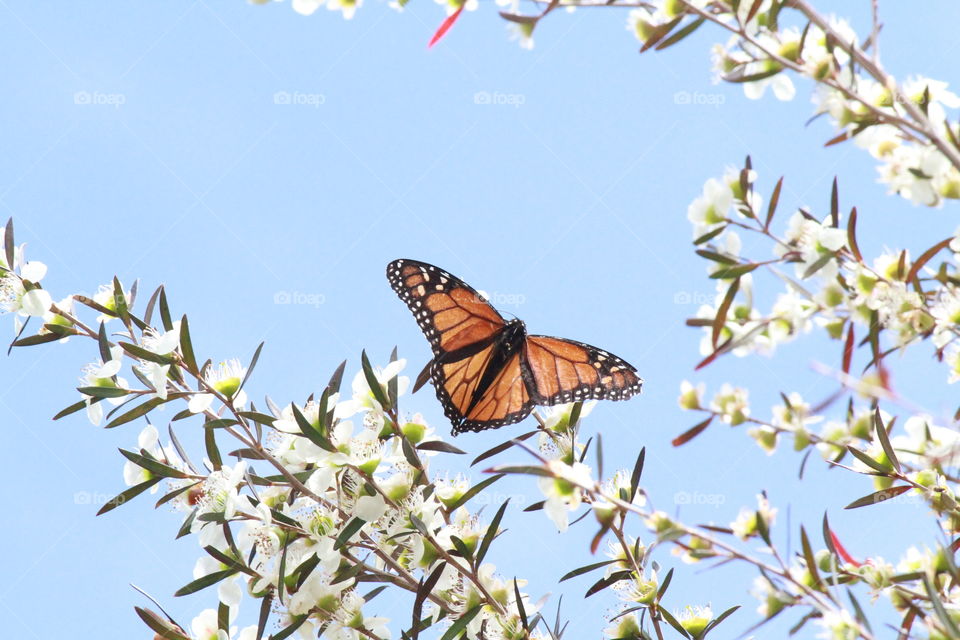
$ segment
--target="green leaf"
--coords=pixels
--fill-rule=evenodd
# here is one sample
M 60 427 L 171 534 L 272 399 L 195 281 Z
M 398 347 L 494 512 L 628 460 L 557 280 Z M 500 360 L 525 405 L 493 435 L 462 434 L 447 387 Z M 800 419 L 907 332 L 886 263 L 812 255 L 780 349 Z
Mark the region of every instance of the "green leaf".
M 901 473 L 901 465 L 892 446 L 887 432 L 882 420 L 879 407 L 876 407 L 874 414 L 874 418 L 875 432 L 883 450 L 887 456 L 897 473 Z
M 347 581 L 357 577 L 363 570 L 364 566 L 361 564 L 351 565 L 347 564 L 342 566 L 342 568 L 335 573 L 334 578 L 330 583 L 332 585 Z
M 692 637 L 673 616 L 669 612 L 666 608 L 659 606 L 657 610 L 661 617 L 683 637 L 688 639 Z
M 11 347 L 22 347 L 35 346 L 40 344 L 44 344 L 60 340 L 63 336 L 53 332 L 50 333 L 38 334 L 15 340 L 11 345 Z M 76 335 L 76 332 L 71 332 L 70 335 Z
M 392 407 L 390 406 L 388 398 L 379 382 L 375 373 L 364 350 L 361 355 L 361 364 L 364 375 L 373 396 L 385 411 Z
M 562 582 L 574 577 L 576 577 L 606 566 L 617 561 L 615 560 L 607 560 L 605 561 L 599 562 L 583 566 L 577 569 L 570 571 L 560 578 L 558 582 Z
M 123 449 L 119 449 L 120 453 L 129 460 L 135 464 L 155 474 L 163 477 L 178 478 L 186 478 L 190 476 L 181 471 L 152 458 Z
M 736 605 L 726 610 L 709 623 L 700 637 L 705 637 L 706 633 L 717 627 L 721 623 L 728 617 L 740 608 L 740 605 Z
M 454 640 L 460 637 L 470 623 L 482 609 L 482 605 L 476 605 L 462 615 L 452 624 L 441 638 L 441 640 Z
M 159 308 L 161 316 L 161 321 L 165 331 L 169 331 L 173 329 L 173 324 L 165 292 L 165 289 L 162 284 L 160 288 L 159 304 Z
M 207 456 L 210 461 L 213 465 L 215 470 L 219 470 L 222 466 L 222 457 L 218 446 L 216 442 L 216 431 L 213 429 L 204 429 L 204 439 Z
M 854 206 L 848 219 L 847 230 L 847 237 L 849 246 L 852 253 L 857 262 L 863 263 L 863 258 L 858 246 L 856 236 L 857 209 Z
M 605 589 L 615 583 L 624 580 L 630 580 L 632 576 L 632 572 L 625 570 L 621 570 L 604 577 L 593 584 L 587 591 L 584 596 L 585 599 Z
M 158 406 L 176 397 L 170 394 L 167 399 L 163 399 L 156 397 L 150 399 L 127 412 L 115 418 L 105 425 L 105 428 L 113 428 L 120 425 L 125 424 L 145 415 Z
M 489 472 L 503 474 L 512 474 L 531 475 L 543 477 L 552 477 L 551 473 L 541 466 L 523 465 L 505 465 L 490 469 Z
M 655 46 L 664 38 L 680 23 L 685 14 L 682 14 L 668 22 L 655 26 L 651 31 L 640 50 L 641 53 Z
M 219 571 L 203 576 L 189 583 L 175 592 L 174 596 L 178 597 L 194 593 L 219 582 L 237 573 L 236 569 L 226 569 L 228 570 Z
M 832 184 L 831 197 L 830 214 L 832 226 L 835 228 L 839 228 L 839 206 L 838 183 L 837 177 L 835 176 Z
M 303 435 L 319 446 L 329 451 L 334 451 L 332 444 L 323 437 L 306 418 L 300 409 L 295 403 L 291 403 L 290 406 L 297 425 Z
M 399 436 L 401 443 L 401 448 L 407 462 L 415 469 L 423 469 L 422 464 L 420 460 L 408 438 L 402 435 Z
M 703 433 L 713 420 L 714 416 L 711 416 L 706 419 L 699 422 L 688 429 L 675 438 L 670 442 L 673 446 L 678 447 L 689 442 L 702 433 Z
M 351 537 L 357 533 L 362 528 L 366 521 L 358 517 L 354 517 L 345 525 L 337 537 L 335 543 L 335 549 L 343 548 L 349 541 Z
M 722 233 L 726 229 L 726 225 L 722 225 L 706 233 L 695 239 L 693 244 L 697 246 L 705 243 Z
M 655 50 L 659 51 L 667 48 L 679 42 L 697 30 L 704 22 L 705 18 L 701 17 L 692 22 L 684 27 L 668 38 L 660 42 L 655 46 Z
M 198 508 L 194 508 L 184 521 L 179 529 L 175 539 L 181 538 L 191 533 L 191 527 L 198 513 Z
M 890 473 L 890 469 L 886 467 L 879 462 L 873 459 L 872 457 L 850 445 L 848 445 L 847 450 L 859 460 L 879 473 L 884 476 L 888 476 Z
M 861 606 L 848 586 L 847 591 L 848 597 L 854 609 L 856 619 L 868 632 L 872 633 L 872 628 L 863 611 Z
M 166 640 L 191 640 L 190 636 L 183 633 L 181 629 L 170 622 L 161 618 L 158 614 L 150 610 L 134 606 L 135 611 L 144 623 L 160 637 Z
M 238 412 L 241 417 L 266 426 L 272 426 L 276 418 L 270 415 L 253 411 L 242 411 Z
M 182 318 L 180 328 L 180 351 L 184 365 L 192 373 L 199 374 L 199 372 L 190 335 L 188 320 L 186 314 Z
M 466 452 L 449 443 L 438 440 L 429 441 L 423 442 L 416 446 L 417 450 L 437 451 L 456 454 L 466 454 Z
M 523 512 L 532 512 L 542 510 L 546 504 L 546 500 L 542 500 L 533 503 L 523 508 Z
M 476 567 L 481 565 L 493 540 L 497 534 L 501 520 L 510 501 L 509 497 L 506 501 L 501 504 L 493 519 L 488 527 L 479 547 L 476 556 Z
M 117 387 L 106 387 L 89 386 L 77 388 L 79 392 L 85 395 L 96 398 L 114 398 L 126 396 L 130 393 L 128 390 Z
M 910 490 L 912 487 L 908 485 L 902 485 L 871 493 L 852 502 L 844 508 L 848 510 L 881 503 L 898 496 Z
M 769 531 L 769 524 L 761 511 L 759 510 L 755 512 L 755 517 L 758 533 L 768 547 L 772 547 L 772 543 Z
M 447 508 L 448 513 L 451 513 L 466 503 L 484 489 L 505 476 L 505 474 L 496 474 L 471 487 L 457 500 Z
M 940 597 L 939 593 L 934 586 L 929 576 L 925 573 L 923 576 L 923 583 L 931 604 L 940 623 L 947 632 L 949 638 L 960 638 L 960 629 L 946 610 Z
M 472 567 L 473 561 L 473 555 L 471 551 L 464 541 L 455 535 L 451 535 L 451 541 L 459 555 L 468 561 Z
M 15 263 L 15 251 L 14 232 L 13 219 L 11 216 L 6 223 L 4 237 L 4 249 L 5 261 L 8 269 L 13 270 Z
M 722 267 L 709 275 L 710 279 L 731 279 L 738 278 L 757 269 L 761 265 L 758 263 L 748 263 L 746 264 L 738 264 L 734 266 Z
M 188 484 L 178 488 L 166 494 L 157 501 L 155 505 L 155 508 L 160 506 L 191 490 L 199 485 L 203 481 L 198 481 L 191 484 Z
M 148 301 L 144 311 L 143 320 L 146 325 L 150 325 L 152 318 L 153 311 L 164 286 L 160 285 L 154 292 Z
M 173 363 L 173 359 L 167 356 L 154 353 L 137 345 L 125 342 L 117 343 L 130 355 L 139 359 L 154 362 L 163 365 L 169 365 Z
M 306 614 L 294 616 L 290 624 L 278 632 L 270 635 L 269 640 L 283 640 L 290 636 L 299 629 L 309 616 Z
M 87 401 L 81 400 L 65 408 L 56 414 L 52 419 L 57 420 L 61 418 L 81 410 L 85 408 Z M 97 398 L 94 402 L 99 401 Z
M 801 541 L 803 556 L 809 572 L 813 581 L 812 587 L 819 590 L 821 581 L 814 553 L 807 534 L 803 526 L 801 524 Z
M 204 428 L 209 429 L 225 428 L 240 424 L 237 420 L 233 419 L 228 419 L 224 418 L 222 419 L 212 419 L 204 421 Z
M 258 576 L 257 572 L 248 567 L 241 562 L 234 558 L 229 556 L 215 547 L 208 545 L 203 547 L 206 552 L 223 565 L 232 570 L 245 573 L 252 576 Z
M 922 267 L 934 257 L 939 252 L 949 246 L 953 239 L 952 237 L 943 240 L 937 243 L 928 249 L 912 264 L 910 269 L 906 278 L 906 282 L 911 282 L 916 278 Z
M 805 279 L 809 278 L 821 269 L 832 260 L 835 258 L 835 254 L 831 252 L 827 252 L 822 255 L 804 271 L 801 279 Z
M 287 569 L 286 566 L 288 553 L 290 545 L 284 543 L 278 569 L 277 592 L 277 598 L 280 603 L 284 604 L 284 588 L 286 584 Z
M 674 569 L 670 569 L 667 574 L 663 581 L 659 587 L 657 593 L 657 601 L 661 600 L 671 583 Z
M 515 596 L 515 601 L 520 619 L 524 630 L 528 632 L 527 634 L 529 638 L 529 631 L 530 627 L 518 584 L 517 580 L 515 577 L 513 581 Z
M 630 503 L 635 498 L 639 489 L 639 483 L 643 470 L 645 458 L 645 447 L 643 447 L 640 452 L 635 463 L 631 476 L 630 489 Z
M 533 16 L 510 13 L 505 11 L 498 11 L 500 17 L 507 21 L 519 24 L 536 24 L 539 20 L 541 16 Z
M 741 280 L 737 278 L 730 284 L 724 297 L 718 309 L 712 326 L 711 339 L 712 346 L 716 349 L 722 330 L 725 325 L 727 316 L 737 293 Z
M 706 249 L 700 249 L 695 251 L 696 254 L 704 258 L 720 264 L 730 265 L 734 265 L 738 264 L 736 260 L 732 258 L 712 250 Z
M 258 346 L 253 356 L 238 390 L 243 388 L 250 377 L 260 357 L 261 352 L 265 342 L 261 342 Z
M 130 487 L 105 503 L 96 514 L 98 516 L 106 513 L 124 504 L 138 495 L 162 481 L 163 477 L 156 477 Z
M 397 405 L 398 395 L 398 380 L 399 376 L 395 376 L 389 380 L 387 384 L 387 393 L 390 406 L 393 407 Z M 390 357 L 390 362 L 391 364 L 397 361 L 398 357 L 398 351 L 396 346 L 393 347 Z
M 540 431 L 535 430 L 523 434 L 517 437 L 502 443 L 494 447 L 479 455 L 472 461 L 470 466 L 473 466 L 482 461 L 509 449 L 519 442 L 525 441 Z
M 114 275 L 113 282 L 113 291 L 114 303 L 117 315 L 125 324 L 129 324 L 129 314 L 128 303 L 121 284 L 118 278 Z
M 103 363 L 107 363 L 112 359 L 110 349 L 111 345 L 107 337 L 105 325 L 102 321 L 99 326 L 98 337 L 98 346 L 101 360 Z
M 441 561 L 438 565 L 425 580 L 421 579 L 416 594 L 413 609 L 413 622 L 412 627 L 414 635 L 414 640 L 418 637 L 420 629 L 420 622 L 422 611 L 422 607 L 427 598 L 439 580 L 446 566 L 446 562 Z
M 764 230 L 768 230 L 775 214 L 776 209 L 778 205 L 784 178 L 781 176 L 776 185 L 772 194 L 768 207 L 766 219 L 764 225 Z
M 262 599 L 258 621 L 256 640 L 262 640 L 271 611 L 273 600 L 273 593 L 269 593 Z
M 733 83 L 746 83 L 759 81 L 773 76 L 781 72 L 781 68 L 775 68 L 755 73 L 749 74 L 745 73 L 742 67 L 734 72 L 723 76 L 723 80 Z
M 330 390 L 331 394 L 339 392 L 344 374 L 347 361 L 343 360 L 332 375 L 328 383 L 327 388 Z

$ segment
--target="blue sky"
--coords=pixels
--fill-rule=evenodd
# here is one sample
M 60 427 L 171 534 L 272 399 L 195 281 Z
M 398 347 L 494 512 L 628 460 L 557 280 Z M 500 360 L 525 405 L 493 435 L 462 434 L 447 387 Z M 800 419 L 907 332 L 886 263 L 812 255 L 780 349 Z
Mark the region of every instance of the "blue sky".
M 676 301 L 714 293 L 701 261 L 692 254 L 686 208 L 706 180 L 752 153 L 764 194 L 786 173 L 782 213 L 803 204 L 826 213 L 831 179 L 840 174 L 842 208 L 859 207 L 865 254 L 894 242 L 920 250 L 954 230 L 953 208 L 930 212 L 884 196 L 870 159 L 852 146 L 821 147 L 831 133 L 821 120 L 808 125 L 810 86 L 801 84 L 795 102 L 747 101 L 738 88 L 711 84 L 708 47 L 721 36 L 705 28 L 674 50 L 640 56 L 620 10 L 557 14 L 540 26 L 532 53 L 507 41 L 503 23 L 489 5 L 465 16 L 432 52 L 424 45 L 444 14 L 433 2 L 414 2 L 403 16 L 373 1 L 349 23 L 325 9 L 306 19 L 284 5 L 196 2 L 137 5 L 4 2 L 0 8 L 4 60 L 0 198 L 31 258 L 47 262 L 54 297 L 95 290 L 115 274 L 148 290 L 164 283 L 176 313 L 187 312 L 202 357 L 248 359 L 261 339 L 267 343 L 249 392 L 287 402 L 318 390 L 344 357 L 356 368 L 362 348 L 382 363 L 395 344 L 415 377 L 430 351 L 383 276 L 387 261 L 408 256 L 439 265 L 505 301 L 501 309 L 524 318 L 530 330 L 599 344 L 635 364 L 647 381 L 642 398 L 599 406 L 586 426 L 604 433 L 608 468 L 630 465 L 641 445 L 649 450 L 645 478 L 658 507 L 673 512 L 676 492 L 722 494 L 722 504 L 684 507 L 680 515 L 691 521 L 727 522 L 763 488 L 782 509 L 778 535 L 785 544 L 787 518 L 815 530 L 825 508 L 850 549 L 896 556 L 914 533 L 932 539 L 932 524 L 890 537 L 884 524 L 921 516 L 920 507 L 898 506 L 870 515 L 842 513 L 841 506 L 870 490 L 869 484 L 811 464 L 802 484 L 793 473 L 800 459 L 785 451 L 769 459 L 743 434 L 716 427 L 680 451 L 669 440 L 695 421 L 675 407 L 679 382 L 693 376 L 700 334 L 682 325 L 697 306 Z M 0 606 L 16 638 L 48 637 L 52 609 L 77 637 L 146 633 L 131 607 L 146 604 L 127 583 L 149 590 L 183 621 L 213 603 L 213 592 L 185 600 L 170 595 L 189 578 L 198 547 L 192 538 L 173 542 L 177 517 L 142 500 L 98 519 L 95 504 L 123 489 L 118 448 L 134 446 L 139 426 L 99 431 L 79 415 L 53 424 L 49 416 L 73 401 L 79 368 L 96 356 L 91 344 L 74 342 L 15 351 L 0 370 L 0 414 L 7 436 L 0 463 L 12 481 L 0 541 L 7 554 Z M 593 532 L 582 525 L 560 538 L 542 514 L 513 513 L 510 532 L 491 557 L 505 575 L 526 576 L 530 594 L 565 593 L 572 637 L 595 637 L 612 598 L 579 599 L 589 582 L 555 583 L 568 568 L 593 561 L 585 545 Z M 890 70 L 955 81 L 957 5 L 945 1 L 926 3 L 923 15 L 907 3 L 884 4 L 883 54 Z M 697 377 L 714 389 L 727 379 L 748 387 L 761 415 L 782 389 L 820 398 L 830 387 L 810 371 L 811 358 L 835 363 L 838 349 L 815 338 L 788 345 L 772 359 L 724 360 Z M 723 568 L 716 572 L 683 571 L 674 582 L 672 603 L 746 604 L 726 628 L 741 631 L 754 621 L 748 573 Z M 520 431 L 523 426 L 459 438 L 455 444 L 475 454 Z M 405 402 L 445 433 L 448 425 L 429 389 Z M 925 357 L 905 360 L 903 388 L 924 397 Z M 722 105 L 677 104 L 676 93 L 719 95 Z M 533 495 L 531 480 L 500 485 L 500 495 Z M 406 618 L 402 605 L 380 596 L 379 611 Z M 753 242 L 744 251 L 763 256 L 769 247 Z M 276 304 L 286 293 L 308 304 Z M 862 27 L 867 2 L 852 17 Z

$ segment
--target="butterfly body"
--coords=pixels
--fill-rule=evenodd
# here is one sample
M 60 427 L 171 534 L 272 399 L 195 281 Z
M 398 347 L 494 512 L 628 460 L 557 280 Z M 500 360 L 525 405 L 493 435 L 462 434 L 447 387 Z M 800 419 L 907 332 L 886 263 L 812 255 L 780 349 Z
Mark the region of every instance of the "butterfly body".
M 460 279 L 437 267 L 418 261 L 401 259 L 388 264 L 387 275 L 391 285 L 412 312 L 431 345 L 434 357 L 427 369 L 445 413 L 453 425 L 453 433 L 484 430 L 518 422 L 527 416 L 536 405 L 553 405 L 588 399 L 624 400 L 639 392 L 643 383 L 633 366 L 604 350 L 582 343 L 554 337 L 527 334 L 525 324 L 519 319 L 507 321 L 475 290 Z

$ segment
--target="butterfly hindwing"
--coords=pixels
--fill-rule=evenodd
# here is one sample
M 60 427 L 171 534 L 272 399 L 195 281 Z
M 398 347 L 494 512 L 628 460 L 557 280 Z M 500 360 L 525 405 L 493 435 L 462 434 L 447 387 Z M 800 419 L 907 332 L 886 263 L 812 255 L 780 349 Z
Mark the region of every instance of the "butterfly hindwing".
M 524 375 L 522 355 L 518 352 L 509 358 L 480 397 L 469 407 L 465 410 L 463 423 L 454 425 L 454 433 L 469 431 L 481 431 L 486 429 L 495 428 L 518 422 L 530 414 L 534 406 L 530 393 L 528 376 Z
M 429 341 L 435 357 L 439 357 L 489 341 L 504 327 L 505 323 L 502 317 L 478 292 L 458 278 L 432 265 L 414 260 L 400 259 L 390 263 L 387 268 L 387 277 L 392 287 L 409 308 Z
M 541 405 L 553 405 L 590 399 L 624 400 L 640 392 L 642 383 L 633 366 L 618 357 L 603 350 L 580 342 L 546 336 L 531 335 L 527 337 L 525 355 L 533 380 L 532 394 L 535 403 Z

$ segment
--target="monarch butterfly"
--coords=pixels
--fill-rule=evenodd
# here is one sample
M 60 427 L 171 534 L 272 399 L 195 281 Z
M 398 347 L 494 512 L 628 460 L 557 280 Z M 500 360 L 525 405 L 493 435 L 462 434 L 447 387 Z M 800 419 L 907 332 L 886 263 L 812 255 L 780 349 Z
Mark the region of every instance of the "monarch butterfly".
M 527 334 L 524 323 L 518 319 L 507 321 L 475 290 L 460 279 L 433 265 L 413 260 L 399 259 L 388 264 L 386 274 L 392 287 L 407 305 L 430 343 L 434 356 L 418 379 L 415 390 L 431 377 L 445 414 L 453 425 L 453 435 L 468 431 L 476 432 L 515 423 L 529 415 L 535 405 L 553 405 L 588 399 L 624 400 L 640 392 L 643 382 L 632 365 L 602 349 L 566 339 Z

